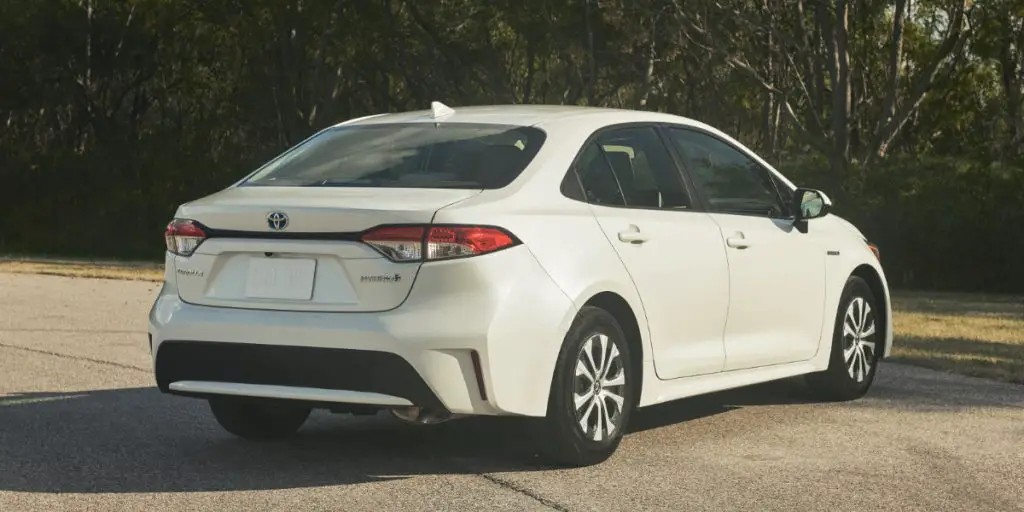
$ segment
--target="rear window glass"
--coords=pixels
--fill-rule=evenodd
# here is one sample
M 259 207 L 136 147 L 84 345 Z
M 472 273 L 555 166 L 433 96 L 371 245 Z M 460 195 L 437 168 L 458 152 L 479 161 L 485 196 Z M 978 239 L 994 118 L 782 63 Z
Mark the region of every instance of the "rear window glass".
M 442 124 L 422 123 L 338 127 L 324 131 L 270 162 L 242 184 L 252 186 L 309 186 L 490 189 L 505 187 L 522 172 L 537 153 L 545 138 L 544 132 L 532 127 L 460 123 Z

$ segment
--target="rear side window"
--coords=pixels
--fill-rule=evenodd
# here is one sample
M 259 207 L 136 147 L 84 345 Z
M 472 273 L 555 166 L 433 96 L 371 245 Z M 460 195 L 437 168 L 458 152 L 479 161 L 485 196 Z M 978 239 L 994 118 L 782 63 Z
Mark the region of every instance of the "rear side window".
M 576 163 L 576 169 L 587 201 L 594 204 L 609 206 L 625 206 L 622 192 L 616 176 L 605 157 L 602 148 L 596 143 L 590 143 L 585 149 Z
M 545 139 L 544 131 L 530 127 L 483 124 L 456 123 L 435 125 L 431 122 L 338 127 L 324 131 L 272 161 L 242 184 L 250 186 L 305 186 L 491 189 L 507 186 L 525 169 L 539 150 Z
M 645 208 L 666 209 L 686 209 L 691 207 L 690 198 L 684 187 L 680 173 L 668 150 L 653 127 L 628 127 L 605 132 L 598 139 L 609 163 L 614 171 L 621 189 L 626 197 L 626 205 Z
M 670 153 L 653 127 L 643 126 L 614 129 L 604 132 L 593 142 L 589 143 L 577 160 L 575 170 L 579 177 L 585 201 L 606 206 L 621 206 L 654 209 L 689 209 L 692 204 L 677 167 Z M 563 194 L 577 200 L 572 187 L 563 184 Z

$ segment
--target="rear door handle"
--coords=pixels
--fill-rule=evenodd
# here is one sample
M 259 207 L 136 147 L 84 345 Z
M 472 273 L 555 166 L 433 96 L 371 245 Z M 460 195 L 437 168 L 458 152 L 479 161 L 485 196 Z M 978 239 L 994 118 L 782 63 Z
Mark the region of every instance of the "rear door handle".
M 741 232 L 735 232 L 732 236 L 727 238 L 726 242 L 729 247 L 739 249 L 745 249 L 751 246 L 750 240 Z
M 640 232 L 639 228 L 631 224 L 628 230 L 620 231 L 618 234 L 618 239 L 622 242 L 634 244 L 641 244 L 649 240 L 648 236 Z

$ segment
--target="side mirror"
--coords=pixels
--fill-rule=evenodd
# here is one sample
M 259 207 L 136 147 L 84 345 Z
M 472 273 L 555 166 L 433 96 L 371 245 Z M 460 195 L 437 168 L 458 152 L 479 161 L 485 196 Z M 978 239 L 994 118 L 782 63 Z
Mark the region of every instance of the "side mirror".
M 794 191 L 793 202 L 793 209 L 796 221 L 804 221 L 826 216 L 830 211 L 832 206 L 832 202 L 824 192 L 813 189 L 798 188 Z

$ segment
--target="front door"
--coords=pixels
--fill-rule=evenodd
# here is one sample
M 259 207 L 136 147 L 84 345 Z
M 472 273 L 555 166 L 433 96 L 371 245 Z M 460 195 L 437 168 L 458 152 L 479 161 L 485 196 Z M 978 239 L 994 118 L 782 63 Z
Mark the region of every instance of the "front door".
M 695 186 L 707 205 L 712 219 L 719 225 L 725 243 L 730 275 L 729 312 L 724 338 L 726 356 L 725 369 L 731 370 L 810 360 L 816 353 L 822 332 L 825 301 L 826 248 L 813 235 L 796 230 L 789 215 L 789 202 L 782 199 L 792 193 L 771 177 L 771 172 L 735 146 L 714 135 L 694 129 L 674 128 L 667 131 L 669 138 L 681 154 Z
M 657 375 L 665 379 L 720 372 L 724 364 L 723 334 L 728 309 L 729 279 L 727 260 L 718 225 L 705 213 L 693 210 L 690 196 L 682 182 L 681 173 L 654 127 L 628 127 L 605 132 L 585 149 L 576 167 L 596 219 L 630 275 L 640 295 L 649 329 Z

